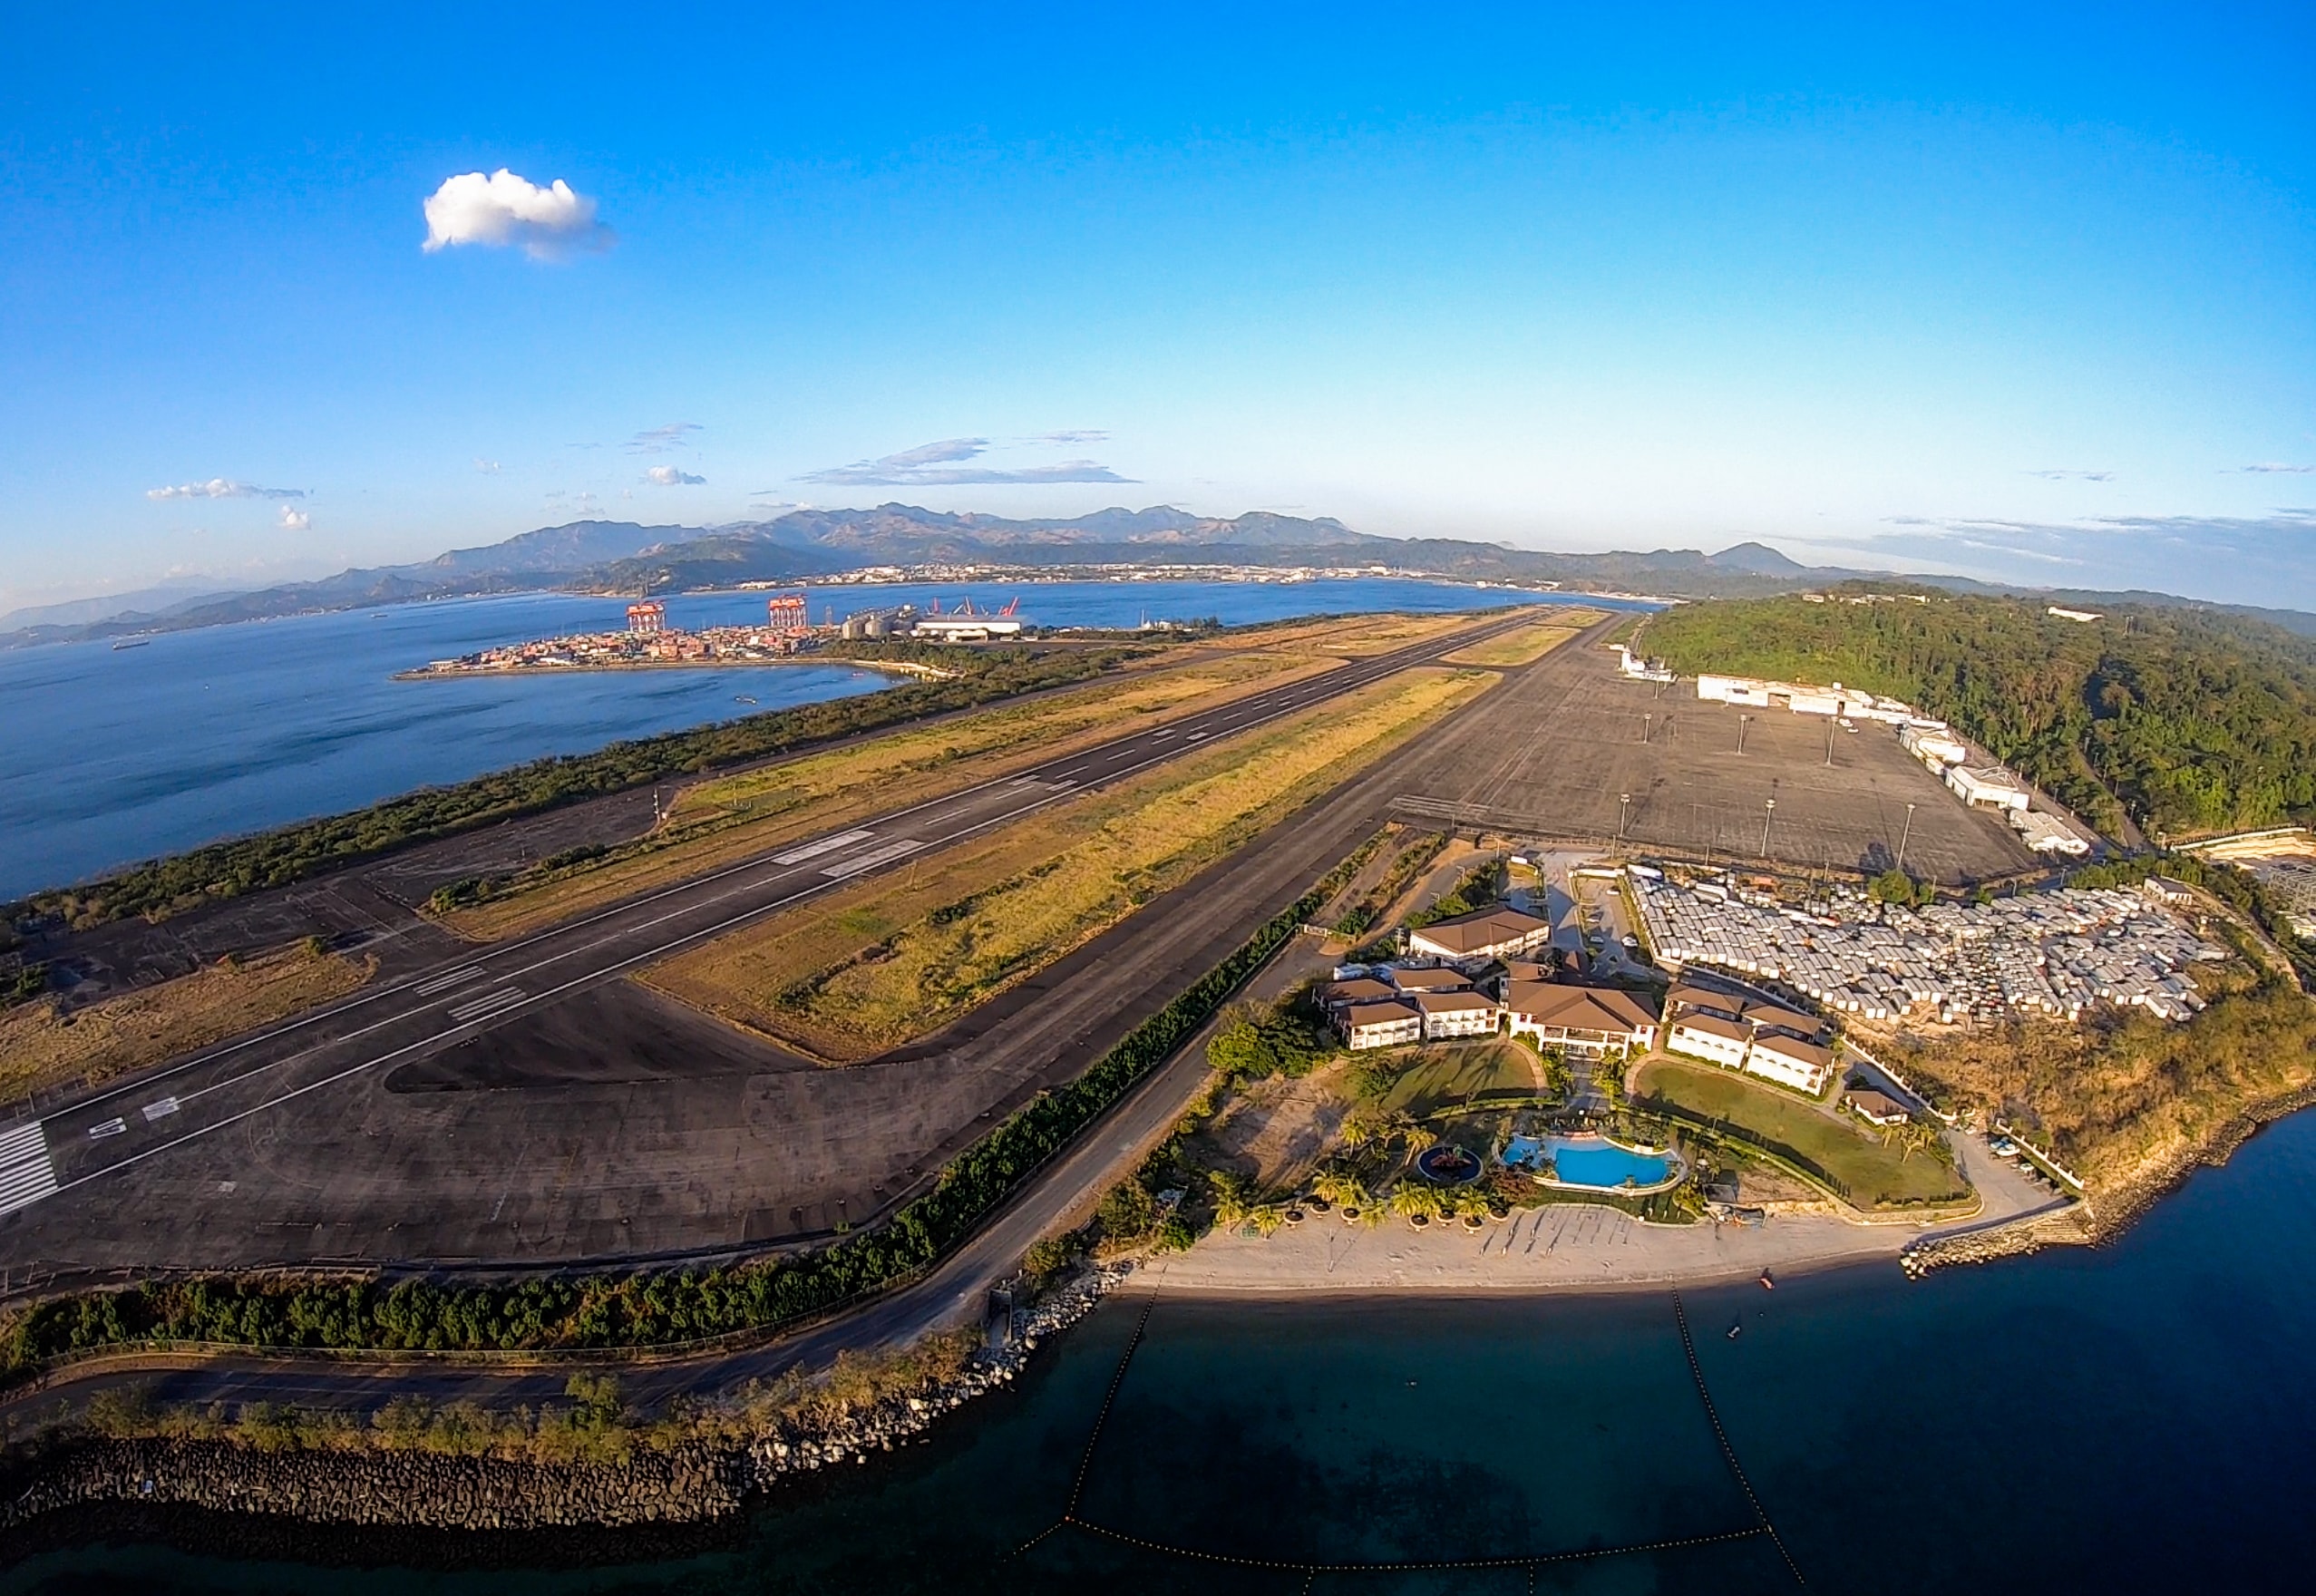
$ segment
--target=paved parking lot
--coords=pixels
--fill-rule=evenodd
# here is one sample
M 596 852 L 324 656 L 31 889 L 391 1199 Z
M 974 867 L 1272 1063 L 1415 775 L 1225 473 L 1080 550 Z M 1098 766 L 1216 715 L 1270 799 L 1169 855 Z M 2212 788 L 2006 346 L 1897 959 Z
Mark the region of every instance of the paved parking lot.
M 1698 701 L 1690 685 L 1660 686 L 1622 679 L 1598 650 L 1598 667 L 1552 679 L 1566 691 L 1513 726 L 1501 743 L 1465 746 L 1430 769 L 1410 792 L 1438 802 L 1479 806 L 1491 828 L 1550 836 L 1614 838 L 1676 849 L 1742 861 L 1763 859 L 1764 824 L 1767 822 L 1766 857 L 1787 866 L 1877 872 L 1893 862 L 1902 842 L 1910 872 L 1952 886 L 2033 867 L 2034 862 L 2007 825 L 1989 813 L 1970 811 L 1899 745 L 1890 728 L 1865 722 L 1844 733 L 1830 722 L 1782 710 L 1753 712 L 1746 722 L 1733 706 Z

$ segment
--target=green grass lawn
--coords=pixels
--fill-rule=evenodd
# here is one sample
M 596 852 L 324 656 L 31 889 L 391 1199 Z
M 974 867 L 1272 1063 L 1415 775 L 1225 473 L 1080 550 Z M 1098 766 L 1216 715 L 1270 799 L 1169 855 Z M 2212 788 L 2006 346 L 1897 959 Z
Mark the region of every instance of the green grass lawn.
M 1637 1081 L 1639 1099 L 1659 1098 L 1696 1114 L 1732 1123 L 1799 1152 L 1844 1183 L 1859 1206 L 1960 1196 L 1964 1183 L 1951 1168 L 1921 1150 L 1905 1153 L 1879 1136 L 1766 1084 L 1751 1082 L 1736 1071 L 1659 1058 L 1642 1066 Z
M 1385 1113 L 1406 1112 L 1422 1117 L 1472 1098 L 1483 1103 L 1492 1095 L 1532 1095 L 1538 1090 L 1535 1056 L 1519 1044 L 1490 1039 L 1429 1044 L 1416 1050 L 1403 1072 L 1377 1101 Z

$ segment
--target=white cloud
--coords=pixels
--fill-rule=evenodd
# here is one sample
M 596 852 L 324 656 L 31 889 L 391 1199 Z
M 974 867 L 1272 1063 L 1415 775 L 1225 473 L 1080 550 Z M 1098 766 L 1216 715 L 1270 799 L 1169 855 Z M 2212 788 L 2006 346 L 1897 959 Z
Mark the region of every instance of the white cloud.
M 429 233 L 422 248 L 427 252 L 472 244 L 499 247 L 520 244 L 533 259 L 559 259 L 578 249 L 608 248 L 615 236 L 596 220 L 596 201 L 577 193 L 560 178 L 544 189 L 504 168 L 487 177 L 479 171 L 449 177 L 423 204 Z
M 300 532 L 311 530 L 311 515 L 285 503 L 278 508 L 277 525 L 283 530 Z
M 702 476 L 686 472 L 673 465 L 658 465 L 647 468 L 645 478 L 651 483 L 665 487 L 682 485 L 702 485 L 706 480 Z
M 498 461 L 476 457 L 473 462 L 474 469 L 479 472 L 486 474 L 498 474 L 501 471 L 501 464 Z
M 644 431 L 634 435 L 627 446 L 629 452 L 642 453 L 660 453 L 688 446 L 688 433 L 703 430 L 700 423 L 689 422 L 676 422 Z
M 2027 473 L 2048 481 L 2081 481 L 2104 482 L 2113 481 L 2116 474 L 2113 471 L 2069 469 L 2047 469 L 2031 471 Z
M 2268 462 L 2251 464 L 2239 468 L 2242 472 L 2266 474 L 2304 474 L 2316 473 L 2316 465 L 2301 464 L 2275 462 Z
M 796 480 L 830 485 L 897 487 L 979 484 L 1119 483 L 1132 482 L 1093 460 L 1078 460 L 1009 470 L 953 464 L 977 458 L 990 446 L 987 438 L 956 438 L 932 443 L 890 455 L 808 473 Z
M 154 501 L 245 498 L 277 499 L 298 499 L 306 496 L 302 490 L 263 487 L 222 478 L 214 478 L 203 482 L 194 482 L 148 489 L 145 497 Z

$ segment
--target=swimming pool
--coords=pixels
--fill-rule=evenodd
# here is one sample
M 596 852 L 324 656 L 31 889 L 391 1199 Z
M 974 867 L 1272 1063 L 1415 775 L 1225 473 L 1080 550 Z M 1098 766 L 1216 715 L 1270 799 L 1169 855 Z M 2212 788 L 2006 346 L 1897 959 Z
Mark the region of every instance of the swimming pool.
M 1501 1156 L 1504 1164 L 1538 1168 L 1549 1158 L 1554 1179 L 1562 1184 L 1607 1190 L 1659 1186 L 1669 1179 L 1675 1163 L 1670 1154 L 1640 1153 L 1598 1136 L 1535 1138 L 1517 1135 L 1511 1139 Z

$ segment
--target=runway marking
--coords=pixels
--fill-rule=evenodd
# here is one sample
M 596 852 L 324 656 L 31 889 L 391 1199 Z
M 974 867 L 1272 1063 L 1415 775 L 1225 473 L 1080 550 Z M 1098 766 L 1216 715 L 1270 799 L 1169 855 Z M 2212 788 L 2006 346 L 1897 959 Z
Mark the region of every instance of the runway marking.
M 480 978 L 484 973 L 480 965 L 469 965 L 429 978 L 415 985 L 411 989 L 416 996 L 427 997 Z
M 690 881 L 662 888 L 628 902 L 596 911 L 563 926 L 534 933 L 495 950 L 501 955 L 548 942 L 598 922 L 615 920 L 646 904 L 673 898 L 691 899 L 641 924 L 613 928 L 597 939 L 550 952 L 510 974 L 540 970 L 701 910 L 747 889 L 739 881 L 712 895 L 698 897 L 699 889 L 761 869 L 766 861 L 760 858 L 738 862 Z M 75 1188 L 379 1066 L 436 1046 L 449 1032 L 441 1032 L 343 1068 L 72 1178 L 56 1190 Z M 608 965 L 559 983 L 533 998 L 516 993 L 509 1007 L 550 1001 L 568 991 L 664 958 L 781 910 L 822 889 L 807 885 Z M 369 1003 L 412 991 L 408 985 L 379 988 L 176 1066 L 168 1073 L 180 1074 L 217 1062 L 224 1056 Z M 304 1060 L 327 1047 L 341 1046 L 413 1017 L 395 1013 L 351 1032 L 182 1095 L 185 1102 L 252 1081 L 258 1076 Z M 884 818 L 884 825 L 929 810 L 958 806 L 1011 786 L 1037 788 L 1037 778 L 1026 773 L 911 805 Z M 949 846 L 1038 810 L 1068 795 L 1068 785 L 1015 808 L 978 820 L 935 841 Z M 1423 661 L 1396 656 L 1367 662 L 1360 675 L 1318 696 L 1350 691 Z M 842 869 L 821 872 L 840 881 L 884 860 L 848 861 Z M 1112 774 L 1113 781 L 1163 761 L 1163 750 Z M 1234 735 L 1257 728 L 1285 710 L 1249 717 L 1229 730 Z M 1465 636 L 1452 644 L 1460 647 L 1511 627 L 1508 623 L 1480 637 Z M 903 856 L 930 844 L 912 841 L 890 857 Z M 102 1092 L 79 1106 L 85 1108 L 115 1094 Z
M 482 1018 L 524 1002 L 526 995 L 519 988 L 509 987 L 448 1010 L 448 1017 L 462 1025 Z
M 874 833 L 867 830 L 855 830 L 798 847 L 773 856 L 772 862 L 780 865 L 797 864 L 869 838 Z
M 0 1133 L 0 1215 L 25 1207 L 56 1192 L 58 1187 L 42 1122 L 33 1121 Z
M 176 1096 L 170 1095 L 145 1105 L 141 1111 L 143 1119 L 150 1124 L 178 1113 L 181 1105 Z
M 113 1117 L 92 1126 L 88 1130 L 88 1136 L 92 1140 L 100 1140 L 125 1133 L 128 1128 L 124 1118 Z
M 822 875 L 832 880 L 842 880 L 919 851 L 929 845 L 925 842 L 910 839 L 890 843 L 822 871 Z

